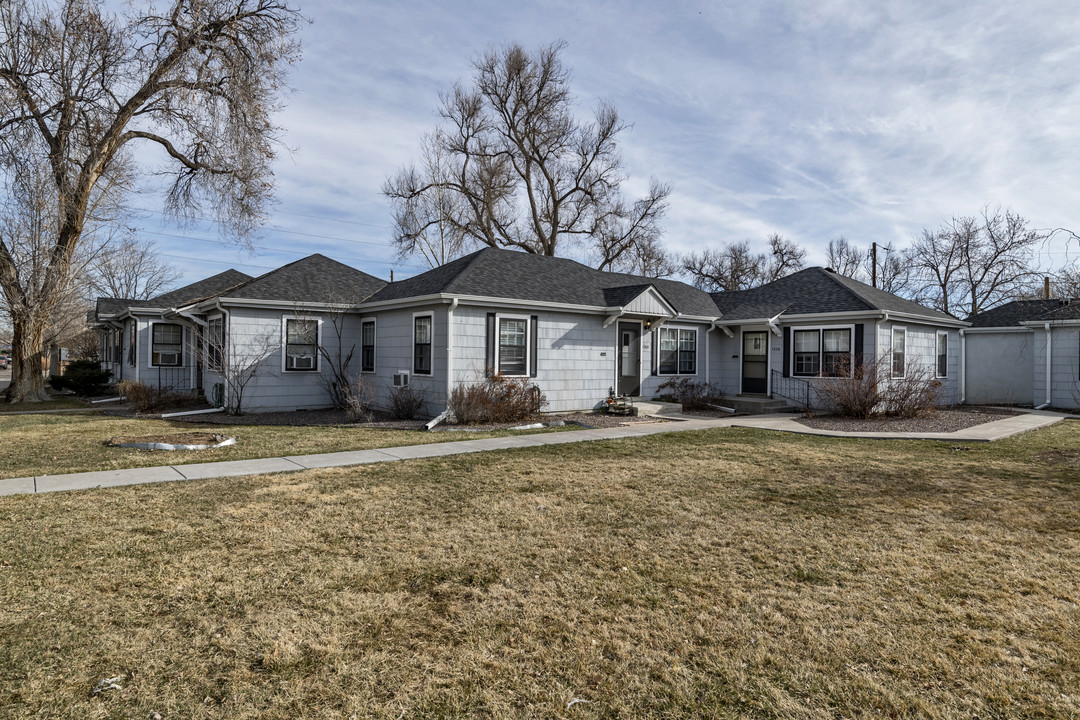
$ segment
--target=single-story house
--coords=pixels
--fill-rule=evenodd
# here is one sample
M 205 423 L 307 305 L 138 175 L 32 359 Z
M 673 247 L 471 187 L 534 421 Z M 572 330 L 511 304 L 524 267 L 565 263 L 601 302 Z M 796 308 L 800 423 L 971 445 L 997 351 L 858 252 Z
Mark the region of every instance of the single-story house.
M 960 368 L 958 332 L 966 323 L 821 268 L 811 268 L 750 291 L 710 294 L 680 281 L 598 271 L 568 259 L 486 248 L 421 274 L 392 284 L 317 255 L 212 292 L 190 293 L 167 309 L 152 301 L 154 317 L 181 327 L 191 352 L 182 358 L 209 401 L 228 402 L 230 366 L 256 361 L 261 370 L 244 391 L 245 410 L 319 408 L 329 405 L 327 358 L 355 353 L 349 371 L 359 377 L 377 404 L 386 405 L 391 393 L 406 385 L 423 396 L 427 414 L 443 412 L 453 388 L 482 381 L 489 373 L 528 378 L 547 396 L 549 411 L 587 410 L 600 406 L 609 394 L 650 398 L 669 380 L 683 378 L 718 384 L 730 395 L 783 397 L 798 405 L 811 397 L 818 378 L 849 372 L 861 359 L 885 357 L 896 377 L 926 367 L 946 386 L 941 402 L 956 402 Z M 110 300 L 99 303 L 99 321 L 114 321 L 148 309 Z M 149 332 L 151 322 L 136 327 Z
M 1080 408 L 1080 299 L 1040 299 L 1014 301 L 969 317 L 970 326 L 963 333 L 965 361 L 965 402 L 977 404 L 1013 404 L 1040 407 Z
M 712 294 L 721 315 L 714 356 L 719 360 L 713 372 L 728 395 L 757 394 L 782 397 L 798 405 L 821 406 L 815 390 L 819 378 L 849 374 L 857 363 L 886 363 L 889 378 L 904 378 L 917 371 L 941 381 L 940 404 L 957 403 L 960 381 L 960 332 L 966 322 L 839 274 L 828 268 L 811 267 L 753 289 Z

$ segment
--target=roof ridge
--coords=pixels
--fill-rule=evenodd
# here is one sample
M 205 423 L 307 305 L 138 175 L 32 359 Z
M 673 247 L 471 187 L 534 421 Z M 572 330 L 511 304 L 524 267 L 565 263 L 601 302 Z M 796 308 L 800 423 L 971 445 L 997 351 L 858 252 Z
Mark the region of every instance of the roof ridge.
M 838 279 L 838 273 L 834 270 L 831 271 L 823 266 L 814 266 L 810 268 L 806 270 L 816 270 L 828 277 L 837 285 L 862 302 L 871 310 L 880 309 L 876 304 L 862 294 Z M 852 278 L 843 277 L 854 282 L 860 282 Z

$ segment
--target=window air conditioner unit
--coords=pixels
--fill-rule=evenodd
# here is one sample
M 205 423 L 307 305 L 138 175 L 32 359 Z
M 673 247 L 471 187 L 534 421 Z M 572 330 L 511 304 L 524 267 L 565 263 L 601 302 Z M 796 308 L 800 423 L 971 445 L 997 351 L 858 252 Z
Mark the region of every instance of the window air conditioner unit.
M 158 365 L 167 366 L 175 366 L 179 365 L 179 353 L 175 352 L 160 352 L 158 355 Z
M 393 374 L 393 385 L 396 387 L 403 387 L 409 385 L 409 373 L 404 371 Z
M 292 356 L 293 364 L 293 369 L 302 370 L 314 368 L 315 359 L 314 356 L 304 355 L 306 356 Z

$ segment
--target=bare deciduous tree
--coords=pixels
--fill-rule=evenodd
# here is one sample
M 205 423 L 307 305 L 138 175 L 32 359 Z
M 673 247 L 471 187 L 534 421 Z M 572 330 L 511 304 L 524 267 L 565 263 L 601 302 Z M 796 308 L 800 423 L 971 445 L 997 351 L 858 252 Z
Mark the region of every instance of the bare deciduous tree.
M 773 232 L 768 239 L 770 251 L 766 253 L 753 253 L 749 241 L 734 242 L 718 248 L 708 248 L 700 253 L 690 253 L 682 259 L 682 270 L 688 275 L 695 286 L 710 291 L 732 291 L 748 289 L 773 281 L 803 269 L 806 252 L 792 242 Z
M 559 57 L 566 44 L 558 42 L 530 54 L 517 44 L 491 50 L 475 62 L 475 74 L 469 86 L 458 83 L 441 98 L 442 125 L 422 141 L 422 165 L 405 168 L 384 183 L 383 192 L 391 200 L 395 221 L 395 243 L 403 257 L 419 252 L 429 263 L 444 256 L 430 251 L 433 246 L 463 250 L 469 244 L 511 248 L 544 255 L 564 254 L 568 246 L 587 241 L 600 269 L 611 269 L 638 245 L 654 243 L 660 234 L 659 222 L 665 213 L 670 188 L 654 180 L 646 197 L 627 203 L 620 190 L 625 176 L 617 146 L 619 136 L 627 127 L 610 104 L 600 101 L 591 124 L 574 119 L 569 73 Z
M 956 217 L 936 230 L 924 229 L 913 244 L 910 261 L 919 283 L 919 297 L 936 309 L 947 313 L 968 316 L 991 308 L 1021 293 L 1037 274 L 1033 264 L 1033 248 L 1047 237 L 1044 232 L 1029 228 L 1027 220 L 1010 210 L 991 209 L 987 206 L 978 217 Z
M 92 290 L 98 295 L 107 297 L 140 300 L 145 300 L 169 291 L 181 276 L 178 269 L 158 256 L 154 242 L 138 238 L 133 230 L 125 227 L 118 229 L 97 255 L 89 269 L 89 283 Z
M 834 240 L 830 240 L 827 249 L 827 265 L 841 275 L 860 280 L 864 253 L 844 237 L 840 236 Z
M 11 311 L 14 337 L 12 382 L 6 394 L 9 400 L 41 400 L 45 394 L 38 359 L 48 318 L 58 300 L 55 289 L 65 287 L 96 196 L 123 190 L 119 179 L 135 168 L 131 147 L 138 144 L 155 146 L 170 163 L 165 169 L 173 174 L 165 209 L 177 218 L 194 214 L 204 202 L 212 205 L 223 224 L 242 239 L 249 237 L 272 198 L 271 167 L 279 132 L 269 119 L 279 105 L 285 67 L 299 56 L 294 34 L 299 15 L 283 0 L 174 0 L 160 13 L 152 6 L 141 15 L 112 15 L 91 0 L 29 0 L 22 2 L 0 2 L 0 172 L 7 184 L 24 168 L 44 164 L 51 182 L 50 212 L 56 223 L 44 273 L 34 284 L 21 275 L 6 232 L 0 238 L 0 282 Z

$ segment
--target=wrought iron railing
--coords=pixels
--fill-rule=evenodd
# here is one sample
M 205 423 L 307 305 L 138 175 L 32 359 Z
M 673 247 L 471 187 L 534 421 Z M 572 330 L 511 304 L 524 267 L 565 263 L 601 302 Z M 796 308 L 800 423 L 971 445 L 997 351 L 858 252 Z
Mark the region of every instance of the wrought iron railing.
M 771 370 L 771 392 L 774 397 L 779 397 L 793 403 L 800 409 L 804 411 L 811 409 L 811 403 L 813 399 L 813 395 L 810 383 L 802 379 L 784 376 L 782 372 L 775 370 Z

